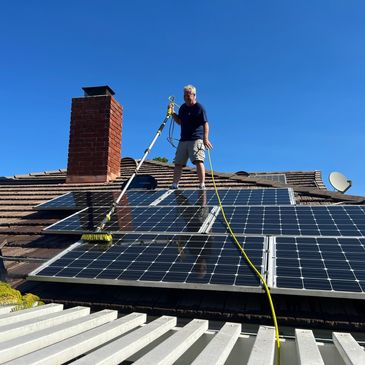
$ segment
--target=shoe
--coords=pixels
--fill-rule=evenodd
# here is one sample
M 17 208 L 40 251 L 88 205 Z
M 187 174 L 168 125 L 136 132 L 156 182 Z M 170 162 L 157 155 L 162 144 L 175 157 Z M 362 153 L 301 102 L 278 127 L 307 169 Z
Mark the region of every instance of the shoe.
M 199 187 L 200 190 L 206 190 L 206 186 L 203 184 L 202 183 Z
M 174 189 L 174 190 L 178 189 L 178 184 L 174 183 L 173 183 L 170 188 L 170 189 Z

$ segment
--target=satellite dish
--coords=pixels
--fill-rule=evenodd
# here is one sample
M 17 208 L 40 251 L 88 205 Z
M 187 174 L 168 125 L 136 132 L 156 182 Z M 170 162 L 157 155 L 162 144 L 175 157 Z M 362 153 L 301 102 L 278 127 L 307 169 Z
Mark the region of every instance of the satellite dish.
M 235 173 L 234 174 L 234 175 L 245 176 L 249 176 L 250 174 L 248 172 L 244 171 L 239 171 Z
M 352 181 L 347 179 L 344 175 L 339 172 L 331 172 L 329 176 L 329 180 L 332 186 L 338 191 L 342 193 L 345 193 L 352 185 Z

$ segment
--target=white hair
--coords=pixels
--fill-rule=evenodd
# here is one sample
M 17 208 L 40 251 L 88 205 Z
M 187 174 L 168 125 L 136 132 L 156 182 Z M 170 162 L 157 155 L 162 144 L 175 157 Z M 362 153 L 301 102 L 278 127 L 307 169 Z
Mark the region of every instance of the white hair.
M 186 85 L 184 88 L 184 92 L 187 91 L 189 91 L 195 95 L 196 95 L 196 89 L 193 85 L 189 84 L 190 85 Z

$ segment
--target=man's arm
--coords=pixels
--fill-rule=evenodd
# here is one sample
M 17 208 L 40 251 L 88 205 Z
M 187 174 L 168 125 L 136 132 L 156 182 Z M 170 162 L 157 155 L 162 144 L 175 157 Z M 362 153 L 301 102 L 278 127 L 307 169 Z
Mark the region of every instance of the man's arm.
M 208 122 L 205 122 L 203 126 L 204 128 L 204 133 L 203 142 L 206 148 L 211 149 L 213 147 L 209 140 L 209 126 Z
M 177 124 L 181 125 L 181 121 L 178 115 L 174 112 L 172 113 L 172 117 Z

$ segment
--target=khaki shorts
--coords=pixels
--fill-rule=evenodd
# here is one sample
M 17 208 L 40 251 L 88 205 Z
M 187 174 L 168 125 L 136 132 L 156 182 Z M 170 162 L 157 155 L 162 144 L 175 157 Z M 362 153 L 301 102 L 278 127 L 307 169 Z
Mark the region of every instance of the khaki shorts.
M 181 165 L 185 166 L 190 157 L 191 162 L 200 161 L 204 162 L 205 158 L 205 148 L 202 138 L 197 140 L 189 141 L 180 141 L 177 148 L 174 161 L 175 164 Z

